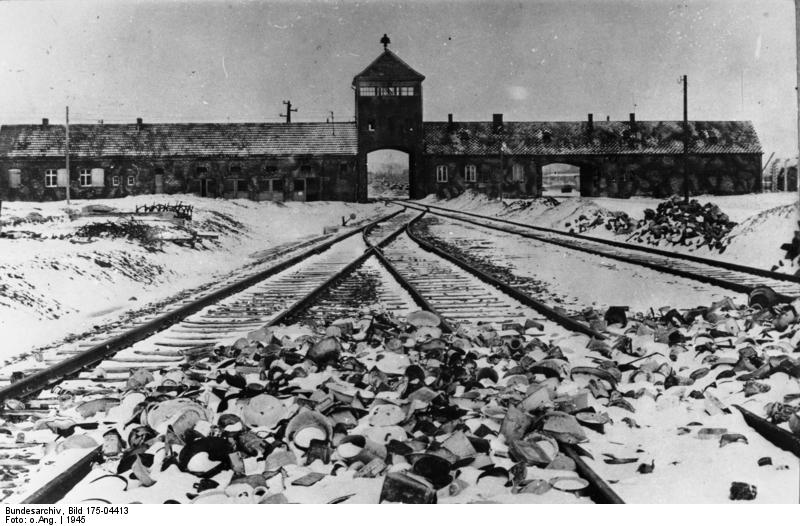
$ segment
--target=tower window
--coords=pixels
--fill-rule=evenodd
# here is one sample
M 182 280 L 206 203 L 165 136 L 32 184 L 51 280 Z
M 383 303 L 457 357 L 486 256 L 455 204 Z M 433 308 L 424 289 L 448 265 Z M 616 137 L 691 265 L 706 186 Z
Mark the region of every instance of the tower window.
M 373 86 L 365 86 L 359 88 L 359 95 L 362 96 L 376 96 L 376 88 Z
M 448 182 L 448 173 L 447 166 L 443 165 L 438 165 L 436 168 L 436 179 L 437 183 L 444 183 Z
M 464 170 L 465 176 L 465 182 L 476 182 L 477 178 L 476 175 L 477 171 L 475 165 L 466 165 Z
M 400 95 L 403 96 L 413 96 L 414 94 L 414 87 L 412 86 L 408 86 L 404 87 L 400 87 Z
M 374 120 L 370 120 L 368 123 L 367 128 L 368 131 L 375 131 L 376 127 L 375 122 Z

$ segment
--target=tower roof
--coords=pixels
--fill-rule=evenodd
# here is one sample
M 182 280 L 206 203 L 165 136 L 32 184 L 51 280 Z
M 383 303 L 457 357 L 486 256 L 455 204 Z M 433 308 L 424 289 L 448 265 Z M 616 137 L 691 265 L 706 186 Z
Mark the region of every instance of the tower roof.
M 425 77 L 421 74 L 413 69 L 389 49 L 385 49 L 383 53 L 379 56 L 368 66 L 360 73 L 353 78 L 353 86 L 358 81 L 364 80 L 383 81 L 422 81 Z

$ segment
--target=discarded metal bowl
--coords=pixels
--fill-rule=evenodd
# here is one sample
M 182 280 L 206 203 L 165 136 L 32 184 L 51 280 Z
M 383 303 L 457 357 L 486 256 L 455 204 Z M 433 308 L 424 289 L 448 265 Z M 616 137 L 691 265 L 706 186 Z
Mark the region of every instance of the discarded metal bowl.
M 347 463 L 360 462 L 367 464 L 375 459 L 385 459 L 387 454 L 387 450 L 385 446 L 373 441 L 362 435 L 349 435 L 341 440 L 336 449 L 338 454 Z
M 479 381 L 485 379 L 491 380 L 495 385 L 499 380 L 499 376 L 497 372 L 494 368 L 490 367 L 483 367 L 477 371 L 476 375 L 476 379 Z
M 763 286 L 758 286 L 752 290 L 748 296 L 748 305 L 753 308 L 767 309 L 775 305 L 778 301 L 777 293 L 769 287 Z
M 580 424 L 599 433 L 604 433 L 604 428 L 605 424 L 609 423 L 610 419 L 608 415 L 604 413 L 586 412 L 580 412 L 574 415 Z
M 421 454 L 413 461 L 412 472 L 430 481 L 436 490 L 440 489 L 448 485 L 452 482 L 453 478 L 450 474 L 453 465 L 441 456 L 428 454 Z
M 313 440 L 328 441 L 333 433 L 332 426 L 329 419 L 318 412 L 303 408 L 289 421 L 286 430 L 286 437 L 293 442 L 298 448 L 307 449 Z
M 386 502 L 412 504 L 437 504 L 437 493 L 433 486 L 425 480 L 417 476 L 411 474 L 399 472 L 395 472 L 386 474 L 378 503 Z
M 563 477 L 556 477 L 549 480 L 550 485 L 557 490 L 574 494 L 577 496 L 586 496 L 589 494 L 590 488 L 589 482 L 582 478 L 578 477 L 570 477 L 567 476 Z
M 406 322 L 415 327 L 438 327 L 441 322 L 440 318 L 436 315 L 427 311 L 416 311 L 407 315 Z
M 557 442 L 551 437 L 537 433 L 531 433 L 520 439 L 511 441 L 509 445 L 509 451 L 513 457 L 518 461 L 524 462 L 528 465 L 533 466 L 544 467 L 550 464 L 558 455 L 559 449 Z

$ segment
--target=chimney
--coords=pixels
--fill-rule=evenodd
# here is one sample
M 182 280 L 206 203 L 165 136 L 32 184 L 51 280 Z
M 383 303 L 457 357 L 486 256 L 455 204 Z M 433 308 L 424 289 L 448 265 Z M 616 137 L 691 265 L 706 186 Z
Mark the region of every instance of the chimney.
M 630 113 L 629 116 L 629 120 L 631 127 L 634 127 L 636 123 L 635 114 L 636 113 Z
M 606 122 L 610 122 L 610 115 L 607 115 Z
M 503 114 L 493 114 L 493 133 L 498 133 L 502 131 L 503 125 Z
M 137 126 L 141 126 L 143 123 L 143 119 L 140 117 L 136 119 L 136 122 Z
M 48 126 L 49 124 L 49 119 L 47 118 L 42 118 L 42 126 Z
M 453 115 L 454 114 L 450 113 L 448 115 L 448 119 L 447 130 L 450 132 L 454 131 L 455 128 L 453 120 Z
M 590 136 L 593 132 L 593 114 L 589 112 L 587 120 L 587 130 Z

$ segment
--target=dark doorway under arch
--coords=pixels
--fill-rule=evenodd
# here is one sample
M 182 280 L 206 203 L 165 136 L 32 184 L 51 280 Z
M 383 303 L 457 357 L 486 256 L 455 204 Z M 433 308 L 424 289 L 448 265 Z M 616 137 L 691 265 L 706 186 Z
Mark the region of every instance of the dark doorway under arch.
M 563 163 L 550 163 L 542 167 L 542 195 L 547 196 L 581 196 L 581 169 L 579 166 Z
M 410 194 L 410 158 L 408 153 L 399 150 L 389 149 L 381 149 L 367 153 L 367 199 L 396 198 L 408 198 Z

